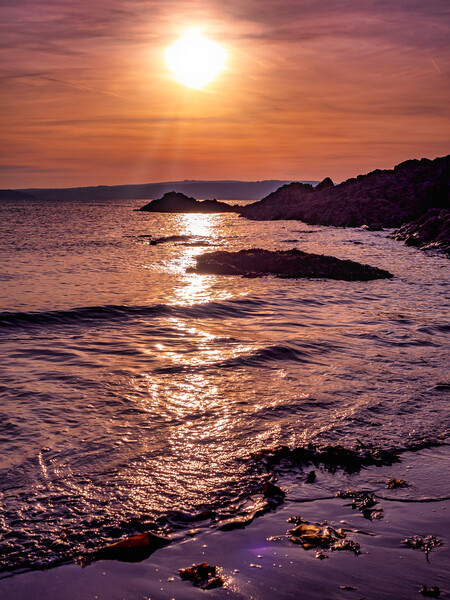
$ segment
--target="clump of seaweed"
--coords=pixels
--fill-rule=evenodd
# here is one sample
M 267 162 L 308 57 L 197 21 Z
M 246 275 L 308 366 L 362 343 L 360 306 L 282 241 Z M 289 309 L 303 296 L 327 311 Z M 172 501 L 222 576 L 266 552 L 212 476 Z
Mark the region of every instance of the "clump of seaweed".
M 222 512 L 217 518 L 223 520 L 218 528 L 222 531 L 227 531 L 248 526 L 254 519 L 262 515 L 275 509 L 284 502 L 285 492 L 272 482 L 267 481 L 264 486 L 262 493 L 249 496 L 243 499 L 239 502 L 228 506 L 227 510 Z
M 386 488 L 391 489 L 402 488 L 409 487 L 409 484 L 405 481 L 401 479 L 393 477 L 392 477 L 386 481 Z
M 410 538 L 406 538 L 402 543 L 413 549 L 420 549 L 424 551 L 426 556 L 427 561 L 429 561 L 429 554 L 434 547 L 439 547 L 443 545 L 443 541 L 434 535 L 430 535 L 423 537 L 415 535 Z
M 320 559 L 327 558 L 327 551 L 349 550 L 358 555 L 361 553 L 359 544 L 347 538 L 347 531 L 341 528 L 336 529 L 326 523 L 311 523 L 306 521 L 300 517 L 293 517 L 287 521 L 296 524 L 295 528 L 288 531 L 289 538 L 292 543 L 301 545 L 305 550 L 316 549 L 316 557 Z
M 353 509 L 357 509 L 366 518 L 370 520 L 383 518 L 383 510 L 379 505 L 372 492 L 364 491 L 359 491 L 347 490 L 345 491 L 339 491 L 336 496 L 344 499 L 351 498 L 352 502 L 349 504 Z

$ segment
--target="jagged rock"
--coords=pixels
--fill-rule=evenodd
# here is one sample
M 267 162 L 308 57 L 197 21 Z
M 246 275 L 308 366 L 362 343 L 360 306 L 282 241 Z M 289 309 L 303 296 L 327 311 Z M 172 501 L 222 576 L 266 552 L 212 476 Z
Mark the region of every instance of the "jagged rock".
M 375 224 L 382 227 L 398 227 L 403 223 L 416 219 L 431 208 L 445 208 L 449 206 L 450 156 L 434 159 L 409 160 L 398 165 L 392 170 L 376 170 L 366 175 L 361 175 L 335 186 L 318 186 L 314 188 L 297 183 L 283 186 L 260 201 L 240 208 L 239 212 L 244 217 L 257 220 L 296 219 L 312 224 L 359 227 L 365 224 Z
M 424 250 L 437 249 L 441 250 L 450 255 L 450 210 L 442 209 L 431 209 L 414 221 L 403 225 L 393 233 L 394 239 L 405 241 L 405 245 L 417 247 Z
M 326 278 L 350 281 L 364 281 L 382 278 L 392 278 L 391 274 L 378 268 L 348 260 L 341 260 L 333 257 L 309 253 L 294 249 L 283 251 L 272 251 L 260 249 L 247 249 L 236 252 L 218 251 L 210 253 L 206 253 L 196 257 L 196 267 L 192 267 L 187 271 L 205 274 L 234 275 L 248 276 L 262 276 L 271 274 L 289 278 Z
M 177 213 L 211 213 L 238 212 L 239 206 L 231 206 L 225 203 L 214 200 L 209 200 L 199 201 L 180 192 L 168 192 L 161 198 L 152 201 L 138 209 L 139 211 Z
M 320 191 L 323 189 L 330 187 L 334 187 L 334 184 L 331 178 L 327 177 L 321 181 L 314 189 L 316 191 Z

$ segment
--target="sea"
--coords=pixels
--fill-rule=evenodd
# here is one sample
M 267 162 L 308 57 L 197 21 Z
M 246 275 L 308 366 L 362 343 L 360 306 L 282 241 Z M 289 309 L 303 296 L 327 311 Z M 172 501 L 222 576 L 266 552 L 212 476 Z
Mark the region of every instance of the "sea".
M 316 470 L 326 448 L 358 457 L 383 452 L 399 454 L 425 448 L 437 453 L 449 434 L 449 258 L 412 249 L 390 238 L 390 231 L 311 226 L 299 221 L 255 222 L 230 214 L 156 214 L 136 211 L 145 200 L 90 201 L 81 197 L 76 201 L 0 201 L 0 568 L 3 575 L 64 564 L 122 538 L 149 530 L 162 534 L 182 533 L 203 519 L 213 528 L 244 498 L 272 482 L 280 486 L 289 472 L 291 490 L 310 468 L 288 460 L 303 448 L 318 456 Z M 247 278 L 189 273 L 197 255 L 221 249 L 233 251 L 246 248 L 297 249 L 357 261 L 391 271 L 393 278 L 364 282 L 311 279 Z

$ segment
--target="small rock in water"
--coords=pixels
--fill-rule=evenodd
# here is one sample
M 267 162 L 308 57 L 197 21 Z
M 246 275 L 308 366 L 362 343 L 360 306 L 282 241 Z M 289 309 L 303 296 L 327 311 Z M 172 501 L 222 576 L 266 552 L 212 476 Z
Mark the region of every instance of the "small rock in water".
M 308 475 L 305 481 L 305 483 L 311 483 L 315 482 L 316 478 L 316 473 L 313 469 Z
M 270 482 L 266 482 L 265 484 L 264 491 L 264 497 L 268 498 L 279 499 L 283 499 L 285 496 L 285 492 L 280 488 L 274 484 Z

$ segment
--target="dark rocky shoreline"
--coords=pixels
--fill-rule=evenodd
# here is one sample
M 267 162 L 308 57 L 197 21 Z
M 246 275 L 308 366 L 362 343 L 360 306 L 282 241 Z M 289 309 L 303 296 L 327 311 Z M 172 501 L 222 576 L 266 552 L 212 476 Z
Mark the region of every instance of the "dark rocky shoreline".
M 450 204 L 450 155 L 442 158 L 411 160 L 399 164 L 392 170 L 376 170 L 366 175 L 361 175 L 334 186 L 328 178 L 315 187 L 299 183 L 294 183 L 283 186 L 260 201 L 241 208 L 239 213 L 246 218 L 257 220 L 296 219 L 312 224 L 352 227 L 367 225 L 373 227 L 398 227 L 421 216 L 432 208 L 446 209 Z
M 433 160 L 425 159 L 404 161 L 391 170 L 377 170 L 348 180 L 336 186 L 328 176 L 316 186 L 306 183 L 294 182 L 282 186 L 259 201 L 243 206 L 229 204 L 215 200 L 199 201 L 178 192 L 168 192 L 161 198 L 152 201 L 137 210 L 148 212 L 189 213 L 220 213 L 235 212 L 250 220 L 300 220 L 309 224 L 344 227 L 364 227 L 371 232 L 385 228 L 397 228 L 393 235 L 394 239 L 405 241 L 407 245 L 427 250 L 436 249 L 450 255 L 450 220 L 449 216 L 450 196 L 450 155 Z
M 397 240 L 404 241 L 406 245 L 416 247 L 423 250 L 439 250 L 450 256 L 450 210 L 442 209 L 431 209 L 414 221 L 403 225 L 394 232 L 393 237 Z

